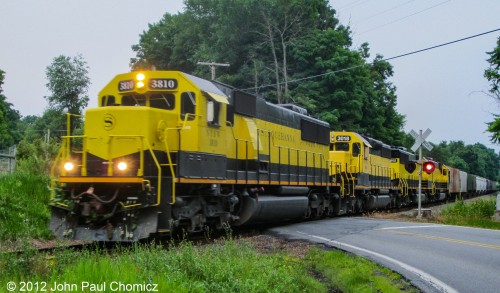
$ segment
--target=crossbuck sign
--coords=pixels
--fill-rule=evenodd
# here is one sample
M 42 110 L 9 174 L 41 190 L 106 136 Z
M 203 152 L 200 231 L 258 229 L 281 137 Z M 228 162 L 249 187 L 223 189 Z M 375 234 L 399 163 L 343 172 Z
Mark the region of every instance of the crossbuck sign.
M 410 131 L 410 135 L 415 139 L 415 143 L 414 144 L 411 148 L 411 150 L 415 152 L 420 146 L 424 146 L 427 150 L 431 151 L 433 147 L 432 145 L 425 141 L 425 139 L 429 136 L 432 131 L 428 128 L 427 128 L 425 132 L 422 134 L 421 130 L 420 133 L 420 135 L 418 134 L 413 130 Z

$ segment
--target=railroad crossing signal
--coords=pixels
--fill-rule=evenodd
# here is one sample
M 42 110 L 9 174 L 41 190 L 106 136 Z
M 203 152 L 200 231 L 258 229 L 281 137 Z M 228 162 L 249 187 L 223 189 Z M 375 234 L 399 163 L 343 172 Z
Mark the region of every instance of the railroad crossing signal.
M 423 169 L 427 174 L 431 174 L 435 169 L 435 165 L 434 162 L 428 161 L 423 164 Z
M 413 146 L 410 148 L 415 152 L 420 146 L 424 146 L 427 150 L 431 151 L 433 147 L 427 142 L 425 140 L 430 134 L 432 132 L 428 127 L 424 133 L 420 135 L 418 134 L 413 130 L 410 131 L 410 135 L 414 138 L 415 138 L 415 142 Z
M 420 130 L 420 134 L 418 134 L 413 130 L 410 131 L 410 135 L 416 139 L 415 143 L 411 149 L 415 152 L 418 148 L 419 152 L 419 161 L 420 169 L 419 173 L 418 196 L 418 209 L 417 218 L 422 218 L 421 207 L 421 199 L 422 193 L 421 189 L 422 185 L 422 170 L 429 174 L 433 172 L 435 167 L 434 163 L 430 162 L 427 162 L 424 164 L 422 156 L 422 146 L 431 151 L 433 147 L 428 143 L 424 140 L 430 135 L 431 131 L 429 128 L 422 134 L 422 130 Z

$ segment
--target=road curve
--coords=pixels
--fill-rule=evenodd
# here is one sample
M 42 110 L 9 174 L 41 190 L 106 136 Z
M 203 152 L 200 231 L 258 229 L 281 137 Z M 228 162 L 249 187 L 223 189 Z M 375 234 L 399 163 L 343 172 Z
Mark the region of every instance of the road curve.
M 372 260 L 394 270 L 406 277 L 417 287 L 426 292 L 500 292 L 500 231 L 494 230 L 424 223 L 401 222 L 381 219 L 361 218 L 338 218 L 318 221 L 294 224 L 268 229 L 270 233 L 289 239 L 300 239 L 322 244 L 354 253 Z

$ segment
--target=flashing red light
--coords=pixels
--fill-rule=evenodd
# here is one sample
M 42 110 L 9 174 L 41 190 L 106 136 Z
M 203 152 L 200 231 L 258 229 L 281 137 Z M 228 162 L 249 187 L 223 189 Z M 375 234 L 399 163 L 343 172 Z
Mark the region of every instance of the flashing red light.
M 423 169 L 427 174 L 431 174 L 435 169 L 435 164 L 432 162 L 428 161 L 423 163 Z

